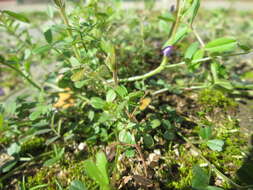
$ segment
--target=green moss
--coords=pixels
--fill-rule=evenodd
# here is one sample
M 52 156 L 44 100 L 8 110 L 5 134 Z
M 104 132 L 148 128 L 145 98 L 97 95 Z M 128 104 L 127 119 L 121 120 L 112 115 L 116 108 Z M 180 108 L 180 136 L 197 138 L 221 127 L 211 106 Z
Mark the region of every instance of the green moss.
M 183 190 L 187 190 L 191 188 L 192 175 L 192 171 L 193 165 L 197 164 L 199 160 L 198 159 L 197 157 L 192 156 L 188 149 L 184 145 L 180 145 L 179 149 L 178 147 L 178 151 L 181 155 L 177 155 L 174 151 L 167 152 L 169 153 L 165 155 L 166 165 L 170 168 L 169 175 L 167 175 L 168 181 L 166 186 L 171 189 Z
M 212 111 L 216 108 L 221 108 L 225 110 L 225 111 L 229 109 L 237 106 L 236 102 L 229 98 L 224 94 L 221 91 L 209 89 L 205 89 L 200 92 L 198 96 L 198 101 L 201 106 L 201 107 L 205 108 L 206 111 Z
M 74 180 L 79 180 L 83 182 L 84 182 L 88 189 L 94 190 L 98 189 L 96 185 L 85 173 L 83 161 L 79 162 L 69 161 L 71 160 L 67 160 L 64 162 L 68 162 L 68 164 L 62 165 L 56 165 L 53 167 L 44 167 L 39 170 L 34 176 L 29 176 L 27 179 L 27 187 L 30 188 L 34 187 L 38 185 L 47 184 L 48 186 L 44 188 L 48 190 L 53 190 L 57 189 L 57 185 L 56 182 L 58 182 L 64 189 L 68 189 L 69 184 Z
M 7 137 L 3 135 L 1 135 L 0 138 L 0 144 L 6 145 L 10 143 L 12 139 L 9 137 Z

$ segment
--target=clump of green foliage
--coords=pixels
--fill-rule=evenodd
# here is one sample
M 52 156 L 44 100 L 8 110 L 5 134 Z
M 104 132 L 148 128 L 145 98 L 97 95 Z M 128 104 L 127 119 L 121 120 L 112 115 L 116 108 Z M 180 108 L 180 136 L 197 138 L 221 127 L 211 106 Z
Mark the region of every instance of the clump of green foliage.
M 0 183 L 8 188 L 8 182 L 18 170 L 36 166 L 36 173 L 19 180 L 20 189 L 44 187 L 51 189 L 71 188 L 77 185 L 83 188 L 107 190 L 116 189 L 122 186 L 138 189 L 146 185 L 155 188 L 154 179 L 158 182 L 158 186 L 180 189 L 193 187 L 198 190 L 212 189 L 214 185 L 206 171 L 194 165 L 202 160 L 216 173 L 222 173 L 215 167 L 219 165 L 219 156 L 224 156 L 231 139 L 213 126 L 211 122 L 202 117 L 203 123 L 190 123 L 198 126 L 197 133 L 192 133 L 192 128 L 185 124 L 188 118 L 181 115 L 173 108 L 160 102 L 159 94 L 182 96 L 185 91 L 204 89 L 199 95 L 199 102 L 209 113 L 217 108 L 227 110 L 232 107 L 236 107 L 236 103 L 218 90 L 229 92 L 240 89 L 241 84 L 230 79 L 224 64 L 230 56 L 247 54 L 252 50 L 233 37 L 224 37 L 202 38 L 195 27 L 195 20 L 200 7 L 201 0 L 176 0 L 176 10 L 166 11 L 143 12 L 133 11 L 129 14 L 121 8 L 119 2 L 112 0 L 92 0 L 73 6 L 72 11 L 67 8 L 68 4 L 63 0 L 54 0 L 54 7 L 49 9 L 47 19 L 54 22 L 47 23 L 42 30 L 43 40 L 31 35 L 29 25 L 32 21 L 26 15 L 5 10 L 0 12 L 0 26 L 7 34 L 8 38 L 1 47 L 0 65 L 12 71 L 26 81 L 17 87 L 22 88 L 29 84 L 22 96 L 6 101 L 0 107 L 0 136 L 8 136 L 8 141 L 4 140 L 4 150 L 9 157 L 0 168 L 1 174 Z M 163 172 L 149 175 L 154 169 L 146 164 L 149 155 L 154 148 L 166 150 L 167 145 L 174 154 L 168 156 L 165 151 L 158 154 L 158 167 L 162 167 L 160 161 L 165 157 L 166 170 L 168 174 Z M 34 77 L 34 70 L 41 67 L 42 61 L 47 71 L 44 77 Z M 114 181 L 126 177 L 136 179 L 131 185 Z M 188 156 L 188 149 L 195 150 L 199 157 Z M 78 162 L 68 162 L 76 153 L 80 156 Z M 240 186 L 228 179 L 224 178 L 236 187 Z M 119 164 L 125 165 L 125 170 L 120 170 Z M 95 162 L 91 159 L 97 151 Z M 232 160 L 224 158 L 224 164 Z M 21 22 L 26 23 L 26 27 L 20 26 Z M 109 146 L 113 151 L 106 151 Z M 123 159 L 135 161 L 124 162 Z M 81 158 L 82 153 L 88 154 Z M 172 170 L 176 164 L 177 170 Z M 179 168 L 177 161 L 182 164 Z M 201 176 L 205 177 L 201 183 Z M 169 78 L 165 73 L 170 73 Z M 250 88 L 250 85 L 242 88 Z M 87 157 L 91 158 L 83 162 Z

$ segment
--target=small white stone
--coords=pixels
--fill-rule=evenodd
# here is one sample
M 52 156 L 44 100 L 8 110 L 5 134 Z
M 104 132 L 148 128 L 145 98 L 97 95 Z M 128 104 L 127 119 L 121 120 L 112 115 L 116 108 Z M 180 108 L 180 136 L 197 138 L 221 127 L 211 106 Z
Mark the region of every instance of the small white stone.
M 160 155 L 161 155 L 161 151 L 159 149 L 155 149 L 154 152 L 155 154 Z
M 78 148 L 80 151 L 85 149 L 87 145 L 86 143 L 80 143 L 78 146 Z

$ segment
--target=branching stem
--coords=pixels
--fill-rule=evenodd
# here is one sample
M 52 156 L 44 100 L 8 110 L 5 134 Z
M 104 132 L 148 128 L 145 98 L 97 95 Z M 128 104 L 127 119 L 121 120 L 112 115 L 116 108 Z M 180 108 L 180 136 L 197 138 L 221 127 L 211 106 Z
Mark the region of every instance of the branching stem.
M 40 86 L 34 81 L 26 75 L 20 70 L 14 66 L 8 63 L 3 62 L 1 63 L 0 64 L 2 64 L 10 68 L 15 71 L 29 82 L 29 83 L 40 91 L 42 90 Z
M 73 35 L 71 29 L 71 27 L 68 20 L 65 10 L 64 6 L 63 8 L 59 8 L 60 12 L 60 14 L 64 23 L 67 27 L 67 32 L 69 37 L 73 39 Z M 72 48 L 77 59 L 80 60 L 81 60 L 80 54 L 78 50 L 78 48 L 75 43 L 73 46 L 72 44 Z

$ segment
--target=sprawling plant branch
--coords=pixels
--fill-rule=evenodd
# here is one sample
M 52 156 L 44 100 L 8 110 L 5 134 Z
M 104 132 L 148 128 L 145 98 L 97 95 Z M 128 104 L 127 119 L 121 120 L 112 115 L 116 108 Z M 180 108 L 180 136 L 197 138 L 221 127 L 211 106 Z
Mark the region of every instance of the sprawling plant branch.
M 0 64 L 1 64 L 6 66 L 15 71 L 29 82 L 29 83 L 40 91 L 42 90 L 40 86 L 34 81 L 20 70 L 14 66 L 8 63 L 4 62 L 3 62 L 1 63 Z
M 185 65 L 187 63 L 184 61 L 179 63 L 173 64 L 167 64 L 168 62 L 168 58 L 166 57 L 164 57 L 163 60 L 159 66 L 155 69 L 149 72 L 142 75 L 130 77 L 129 78 L 121 79 L 117 80 L 120 82 L 131 82 L 141 80 L 143 80 L 153 76 L 159 73 L 165 69 L 173 68 Z M 207 58 L 199 59 L 192 62 L 195 63 L 204 62 L 212 59 L 212 57 L 205 57 Z M 112 81 L 114 80 L 108 80 L 105 82 L 110 83 L 114 82 Z
M 73 35 L 71 30 L 71 26 L 70 25 L 66 14 L 65 7 L 60 7 L 59 10 L 61 16 L 63 21 L 67 28 L 67 32 L 69 37 L 73 39 Z M 81 59 L 80 54 L 78 50 L 78 48 L 75 43 L 73 46 L 72 44 L 72 48 L 74 53 L 76 57 L 80 62 Z

